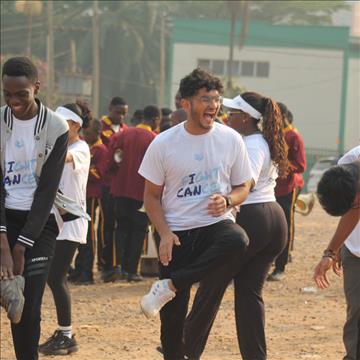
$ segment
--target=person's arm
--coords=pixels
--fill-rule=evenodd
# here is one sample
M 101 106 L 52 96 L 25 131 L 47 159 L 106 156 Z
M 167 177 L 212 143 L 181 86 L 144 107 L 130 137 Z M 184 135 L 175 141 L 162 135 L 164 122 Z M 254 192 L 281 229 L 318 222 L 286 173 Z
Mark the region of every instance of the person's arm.
M 115 156 L 115 154 L 119 149 L 122 150 L 123 138 L 123 132 L 118 132 L 111 136 L 107 149 L 108 149 L 107 156 L 106 167 L 107 165 L 106 171 L 112 173 L 110 172 L 116 171 L 118 167 L 118 163 L 115 160 L 114 154 Z
M 13 279 L 13 262 L 7 236 L 6 219 L 5 206 L 5 202 L 6 192 L 4 188 L 3 181 L 3 177 L 1 167 L 0 170 L 0 192 L 1 190 L 0 196 L 1 202 L 0 225 L 0 279 Z
M 210 197 L 210 201 L 208 205 L 208 213 L 213 216 L 217 217 L 222 215 L 228 211 L 230 207 L 239 205 L 245 201 L 249 193 L 252 184 L 252 180 L 250 180 L 238 186 L 233 186 L 232 190 L 229 194 L 225 196 L 220 194 L 215 194 Z
M 24 258 L 25 248 L 32 248 L 36 240 L 40 235 L 48 219 L 58 188 L 64 165 L 67 151 L 68 139 L 68 131 L 58 138 L 49 157 L 43 166 L 36 191 L 35 192 L 33 202 L 25 224 L 21 230 L 16 243 L 12 251 L 14 266 L 14 274 L 22 274 L 24 267 Z
M 144 201 L 144 205 L 148 216 L 151 222 L 155 227 L 160 237 L 159 255 L 161 263 L 166 267 L 172 259 L 172 249 L 174 245 L 180 246 L 180 242 L 177 236 L 172 232 L 167 223 L 165 217 L 161 202 L 163 187 L 155 184 L 145 179 Z
M 291 152 L 291 154 L 289 154 L 289 173 L 291 174 L 298 173 L 300 174 L 305 172 L 306 168 L 306 160 L 305 147 L 304 142 L 300 134 L 296 131 L 295 130 L 293 139 L 292 144 L 289 148 L 289 152 Z
M 73 167 L 74 165 L 74 160 L 73 155 L 69 150 L 66 155 L 65 162 L 66 163 L 73 163 Z
M 340 249 L 344 242 L 354 229 L 358 223 L 360 219 L 360 212 L 358 208 L 353 208 L 341 217 L 335 232 L 327 248 L 324 253 L 325 254 L 320 261 L 316 267 L 314 271 L 314 279 L 318 287 L 323 289 L 328 287 L 330 284 L 329 280 L 327 276 L 327 272 L 333 265 L 334 271 L 338 276 L 340 274 L 339 270 L 336 266 L 336 260 Z M 359 202 L 360 195 L 358 195 L 357 198 Z

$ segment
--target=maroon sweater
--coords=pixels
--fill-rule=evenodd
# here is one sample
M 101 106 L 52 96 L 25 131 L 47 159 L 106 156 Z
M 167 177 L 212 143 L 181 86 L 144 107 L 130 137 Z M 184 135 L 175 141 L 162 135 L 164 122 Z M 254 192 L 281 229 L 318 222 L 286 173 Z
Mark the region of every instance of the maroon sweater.
M 106 146 L 100 140 L 94 144 L 90 147 L 91 159 L 88 181 L 87 186 L 87 198 L 101 198 L 102 191 L 101 190 L 104 184 L 104 178 L 105 172 L 107 167 L 106 164 L 108 160 L 108 150 Z
M 110 191 L 111 195 L 115 197 L 125 197 L 141 201 L 143 201 L 144 191 L 144 186 L 145 182 L 143 177 L 137 173 L 146 151 L 151 142 L 156 136 L 153 132 L 142 128 L 137 127 L 135 128 L 129 128 L 112 136 L 109 144 L 108 165 L 111 172 L 113 174 L 111 182 Z M 120 163 L 116 163 L 114 159 L 114 154 L 117 149 L 122 149 L 122 159 Z
M 283 130 L 288 149 L 289 173 L 286 178 L 278 178 L 277 183 L 275 189 L 275 194 L 277 197 L 286 195 L 292 192 L 295 188 L 302 187 L 303 183 L 301 174 L 306 170 L 306 161 L 305 148 L 303 140 L 297 129 L 290 125 Z

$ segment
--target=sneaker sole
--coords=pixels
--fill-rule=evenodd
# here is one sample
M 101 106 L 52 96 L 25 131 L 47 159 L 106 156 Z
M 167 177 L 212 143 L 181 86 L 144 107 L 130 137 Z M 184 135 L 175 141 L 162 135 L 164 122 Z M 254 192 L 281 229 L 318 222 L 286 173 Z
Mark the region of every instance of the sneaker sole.
M 78 351 L 78 346 L 75 345 L 75 346 L 65 349 L 61 349 L 53 351 L 45 351 L 47 350 L 40 352 L 44 355 L 50 356 L 53 355 L 68 355 L 70 354 Z
M 22 315 L 25 300 L 23 296 L 22 296 L 19 301 L 18 304 L 15 305 L 15 309 L 14 310 L 12 304 L 10 304 L 7 314 L 8 318 L 13 324 L 17 324 L 20 322 Z
M 140 303 L 140 307 L 142 311 L 142 312 L 148 320 L 149 319 L 154 318 L 156 315 L 157 314 L 153 315 L 146 311 L 144 305 L 143 306 L 143 301 L 142 299 Z

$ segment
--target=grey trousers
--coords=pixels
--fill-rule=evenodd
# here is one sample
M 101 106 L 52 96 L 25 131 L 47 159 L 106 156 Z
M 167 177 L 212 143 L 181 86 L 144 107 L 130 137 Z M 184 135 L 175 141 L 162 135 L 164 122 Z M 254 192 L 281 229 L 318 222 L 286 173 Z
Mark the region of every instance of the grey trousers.
M 342 360 L 360 360 L 360 258 L 354 255 L 344 246 L 342 247 L 341 253 L 344 281 L 344 289 L 347 306 L 347 317 L 343 331 L 343 339 L 346 351 L 346 355 Z

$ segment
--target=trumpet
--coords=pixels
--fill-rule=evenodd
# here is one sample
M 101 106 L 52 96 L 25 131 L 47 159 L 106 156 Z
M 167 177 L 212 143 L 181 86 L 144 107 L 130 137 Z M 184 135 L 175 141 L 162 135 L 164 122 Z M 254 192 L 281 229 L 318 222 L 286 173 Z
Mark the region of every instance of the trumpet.
M 313 192 L 305 194 L 300 194 L 297 199 L 295 205 L 295 211 L 305 216 L 309 215 L 312 210 L 315 203 L 316 198 L 315 194 Z

